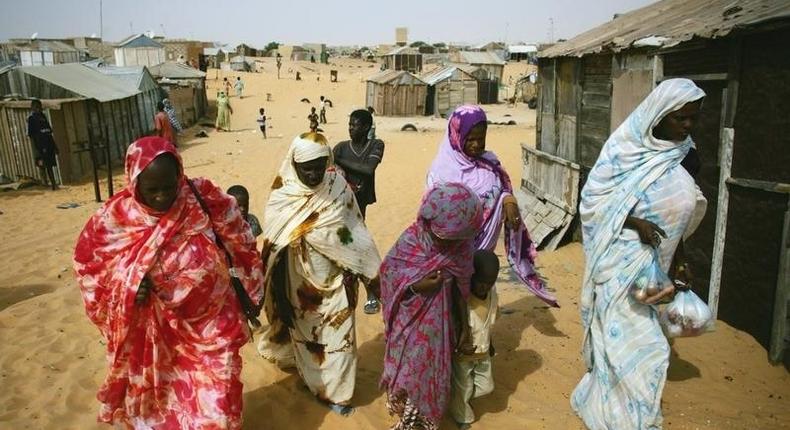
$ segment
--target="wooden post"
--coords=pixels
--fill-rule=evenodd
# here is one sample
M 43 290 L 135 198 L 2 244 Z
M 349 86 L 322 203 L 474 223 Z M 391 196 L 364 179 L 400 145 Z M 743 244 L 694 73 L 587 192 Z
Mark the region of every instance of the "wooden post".
M 93 176 L 93 180 L 95 197 L 96 202 L 102 202 L 101 196 L 97 164 L 97 159 L 95 151 L 95 140 L 93 136 L 93 127 L 89 125 L 88 128 L 89 152 L 91 159 Z M 88 118 L 90 118 L 90 114 L 88 114 Z
M 774 313 L 772 323 L 772 327 L 769 352 L 769 358 L 772 363 L 778 363 L 782 360 L 787 345 L 785 340 L 788 336 L 788 302 L 790 299 L 790 252 L 787 251 L 790 246 L 790 196 L 788 199 L 788 209 L 785 214 L 781 246 L 776 290 L 774 304 Z
M 708 305 L 712 312 L 714 321 L 716 320 L 720 293 L 721 277 L 725 243 L 729 196 L 727 181 L 730 177 L 731 171 L 732 157 L 734 138 L 734 129 L 730 128 L 723 128 L 721 136 L 720 165 L 720 175 L 718 187 L 717 212 L 715 227 L 714 240 L 708 301 Z
M 658 83 L 662 81 L 664 76 L 663 69 L 663 58 L 662 54 L 656 53 L 653 57 L 652 71 L 653 75 L 652 88 L 656 87 Z
M 735 133 L 734 126 L 737 109 L 742 42 L 739 36 L 735 38 L 730 50 L 728 69 L 728 79 L 722 102 L 721 133 L 720 152 L 719 157 L 720 175 L 718 187 L 717 212 L 710 278 L 708 304 L 712 312 L 714 323 L 717 318 L 719 298 L 720 294 L 722 269 L 724 254 L 729 197 L 729 192 L 727 182 L 731 175 L 734 139 Z
M 113 197 L 114 193 L 113 187 L 112 168 L 111 151 L 109 139 L 109 131 L 106 125 L 105 127 L 106 132 L 108 137 L 105 148 L 106 148 L 107 166 L 108 193 L 109 197 Z

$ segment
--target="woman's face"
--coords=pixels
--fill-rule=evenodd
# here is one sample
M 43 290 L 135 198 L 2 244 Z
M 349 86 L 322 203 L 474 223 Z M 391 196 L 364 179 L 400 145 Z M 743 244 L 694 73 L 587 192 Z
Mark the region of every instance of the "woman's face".
M 169 210 L 178 195 L 179 186 L 179 169 L 176 161 L 171 155 L 163 154 L 153 160 L 140 174 L 137 179 L 137 190 L 141 199 L 143 204 L 159 212 L 165 212 Z
M 463 150 L 464 154 L 472 158 L 478 158 L 482 156 L 485 151 L 486 146 L 485 146 L 487 127 L 487 123 L 479 123 L 472 128 L 466 138 Z
M 671 112 L 664 117 L 653 130 L 653 134 L 655 138 L 676 142 L 681 142 L 688 138 L 693 129 L 698 118 L 701 106 L 701 100 L 697 100 L 686 104 L 678 110 Z
M 294 163 L 298 179 L 304 184 L 309 187 L 312 188 L 316 187 L 322 183 L 326 170 L 328 161 L 328 157 L 322 157 L 302 163 Z

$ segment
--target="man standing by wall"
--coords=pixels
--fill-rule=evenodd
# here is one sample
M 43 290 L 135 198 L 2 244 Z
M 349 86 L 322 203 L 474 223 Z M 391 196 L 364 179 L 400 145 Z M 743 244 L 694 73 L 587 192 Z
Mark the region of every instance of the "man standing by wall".
M 51 127 L 46 117 L 43 113 L 42 104 L 40 100 L 34 100 L 30 103 L 32 112 L 28 118 L 28 135 L 32 141 L 36 165 L 46 171 L 46 175 L 53 191 L 58 189 L 54 173 L 54 169 L 57 164 L 56 158 L 58 150 L 53 137 Z

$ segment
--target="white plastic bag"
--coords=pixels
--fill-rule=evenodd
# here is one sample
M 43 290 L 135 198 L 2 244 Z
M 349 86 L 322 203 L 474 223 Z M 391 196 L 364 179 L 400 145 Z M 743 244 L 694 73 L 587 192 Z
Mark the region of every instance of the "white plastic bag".
M 636 301 L 644 304 L 651 297 L 655 296 L 668 287 L 672 286 L 672 282 L 658 264 L 657 255 L 651 261 L 639 274 L 631 286 L 630 292 Z
M 705 332 L 712 319 L 712 314 L 708 306 L 694 293 L 690 290 L 682 290 L 677 292 L 673 301 L 667 305 L 660 313 L 660 322 L 669 337 L 685 337 L 698 336 Z

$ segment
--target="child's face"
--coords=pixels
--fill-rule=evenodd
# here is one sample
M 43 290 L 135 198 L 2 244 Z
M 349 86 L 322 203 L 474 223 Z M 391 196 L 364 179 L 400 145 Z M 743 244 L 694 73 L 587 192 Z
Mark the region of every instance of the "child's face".
M 236 199 L 238 207 L 242 213 L 243 217 L 247 217 L 249 210 L 249 197 L 247 196 L 234 195 L 233 197 Z
M 476 270 L 471 281 L 471 289 L 472 293 L 479 297 L 486 297 L 495 284 L 497 279 L 497 271 L 493 270 L 485 270 L 493 268 L 483 268 L 483 270 Z

